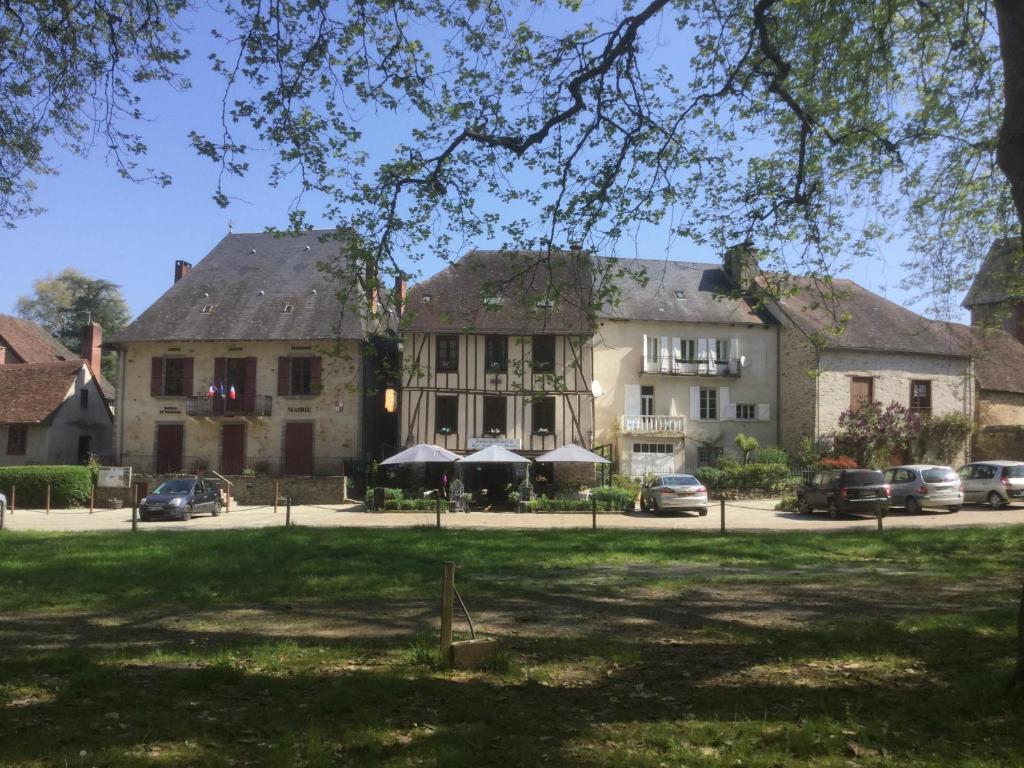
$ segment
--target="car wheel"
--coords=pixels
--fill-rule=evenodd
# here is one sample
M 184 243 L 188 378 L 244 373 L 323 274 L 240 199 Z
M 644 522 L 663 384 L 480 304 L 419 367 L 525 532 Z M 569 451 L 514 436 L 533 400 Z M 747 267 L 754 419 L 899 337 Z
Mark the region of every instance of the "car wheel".
M 830 499 L 827 505 L 827 509 L 830 519 L 834 520 L 838 518 L 839 512 L 838 505 L 834 499 Z
M 960 511 L 961 507 L 958 505 L 955 505 L 947 507 L 947 511 L 950 513 L 956 513 Z
M 220 515 L 221 511 L 221 506 L 219 501 L 215 501 L 212 508 L 212 515 L 215 517 Z
M 149 515 L 143 514 L 140 513 L 139 517 L 139 521 L 142 522 L 149 522 L 151 518 L 150 519 Z
M 996 491 L 991 491 L 987 497 L 988 504 L 994 509 L 998 509 L 1004 506 L 1006 503 L 1001 495 Z
M 183 510 L 181 514 L 181 520 L 186 521 L 190 520 L 192 516 L 192 510 L 193 512 L 192 506 L 186 506 Z
M 705 506 L 704 508 L 700 508 L 698 511 L 700 516 L 707 516 L 708 514 L 708 510 Z
M 651 512 L 656 515 L 661 515 L 661 510 L 660 504 L 657 500 L 653 500 L 651 506 Z
M 908 514 L 913 515 L 921 514 L 921 507 L 918 501 L 913 497 L 908 497 L 905 503 L 905 507 Z
M 640 502 L 640 509 L 641 513 L 645 513 L 646 514 L 649 510 L 647 503 L 643 495 L 641 493 Z
M 797 509 L 798 513 L 803 514 L 812 514 L 814 510 L 806 501 L 800 500 L 797 505 Z

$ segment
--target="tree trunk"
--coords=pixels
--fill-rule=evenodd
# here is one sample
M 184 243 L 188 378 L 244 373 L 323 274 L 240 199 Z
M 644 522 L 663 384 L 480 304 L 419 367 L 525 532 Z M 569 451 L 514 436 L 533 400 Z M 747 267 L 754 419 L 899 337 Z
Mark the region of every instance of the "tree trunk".
M 1018 0 L 997 0 L 995 4 L 1001 56 L 1004 68 L 1004 114 L 998 137 L 997 162 L 1010 184 L 1020 227 L 1024 228 L 1024 4 Z

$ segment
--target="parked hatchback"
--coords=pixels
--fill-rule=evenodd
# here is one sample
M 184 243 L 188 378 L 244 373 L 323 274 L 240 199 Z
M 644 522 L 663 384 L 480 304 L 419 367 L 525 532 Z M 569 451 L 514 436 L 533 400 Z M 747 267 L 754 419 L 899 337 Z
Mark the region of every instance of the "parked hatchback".
M 889 510 L 891 490 L 881 471 L 869 469 L 845 469 L 841 470 L 825 470 L 818 472 L 797 491 L 798 508 L 801 513 L 810 513 L 819 509 L 827 511 L 833 520 L 841 513 L 875 514 L 879 507 L 883 516 Z
M 658 513 L 669 510 L 695 510 L 702 516 L 708 515 L 708 497 L 707 490 L 694 476 L 686 474 L 662 474 L 642 486 L 640 497 L 640 505 L 643 512 L 651 511 Z
M 917 514 L 924 508 L 945 510 L 954 513 L 959 511 L 964 501 L 963 486 L 957 473 L 951 467 L 926 465 L 904 465 L 887 469 L 884 474 L 891 489 L 891 507 L 903 507 L 911 514 Z
M 1002 507 L 1011 501 L 1024 499 L 1024 463 L 1015 461 L 992 460 L 968 464 L 960 468 L 959 475 L 964 487 L 965 502 L 987 503 L 994 508 Z
M 153 492 L 142 499 L 139 508 L 140 519 L 146 521 L 156 517 L 175 517 L 182 520 L 189 520 L 194 513 L 208 512 L 214 516 L 220 515 L 221 503 L 219 490 L 213 481 L 188 478 L 167 481 L 159 485 Z

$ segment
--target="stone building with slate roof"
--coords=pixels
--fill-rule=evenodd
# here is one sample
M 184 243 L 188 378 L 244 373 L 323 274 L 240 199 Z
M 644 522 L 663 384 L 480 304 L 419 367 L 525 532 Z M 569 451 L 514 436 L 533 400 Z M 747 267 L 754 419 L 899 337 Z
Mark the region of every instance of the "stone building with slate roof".
M 594 440 L 593 354 L 590 315 L 593 284 L 588 253 L 575 250 L 550 253 L 486 251 L 472 251 L 434 276 L 410 288 L 403 322 L 403 377 L 399 410 L 401 444 L 433 443 L 463 454 L 497 443 L 531 457 L 571 442 L 590 448 Z M 482 476 L 467 478 L 467 488 L 488 487 L 492 496 L 512 480 L 505 467 L 482 467 Z
M 1021 250 L 1020 238 L 1008 238 L 995 241 L 991 247 L 974 280 L 962 304 L 971 311 L 971 325 L 1000 328 L 1024 343 L 1024 254 Z
M 600 310 L 594 342 L 597 443 L 612 445 L 622 473 L 642 478 L 648 472 L 690 472 L 728 452 L 735 452 L 735 437 L 741 433 L 756 437 L 762 446 L 779 443 L 777 412 L 778 373 L 777 360 L 779 325 L 770 314 L 758 310 L 744 297 L 732 295 L 736 288 L 722 265 L 664 260 L 621 260 L 612 271 L 618 301 Z
M 299 235 L 229 234 L 194 267 L 183 261 L 175 263 L 175 282 L 154 304 L 108 342 L 121 352 L 116 449 L 122 463 L 140 471 L 173 472 L 212 468 L 223 474 L 239 474 L 248 469 L 261 474 L 341 474 L 343 466 L 381 456 L 382 446 L 394 443 L 394 415 L 385 413 L 379 356 L 369 350 L 387 350 L 386 338 L 396 323 L 381 311 L 367 313 L 366 283 L 356 275 L 337 277 L 319 268 L 322 262 L 338 262 L 346 244 L 326 231 Z

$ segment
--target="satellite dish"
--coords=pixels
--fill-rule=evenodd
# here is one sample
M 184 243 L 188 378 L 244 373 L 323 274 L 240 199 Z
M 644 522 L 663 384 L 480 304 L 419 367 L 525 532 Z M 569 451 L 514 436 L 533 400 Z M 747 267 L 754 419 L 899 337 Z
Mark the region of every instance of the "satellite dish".
M 592 393 L 595 398 L 600 397 L 604 394 L 603 388 L 597 380 L 593 380 L 591 385 L 591 389 Z

